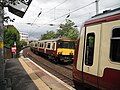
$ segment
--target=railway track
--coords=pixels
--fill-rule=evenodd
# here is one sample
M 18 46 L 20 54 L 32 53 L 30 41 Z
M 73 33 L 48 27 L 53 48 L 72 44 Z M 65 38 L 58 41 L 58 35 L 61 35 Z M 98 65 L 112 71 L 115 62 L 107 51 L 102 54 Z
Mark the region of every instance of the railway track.
M 34 61 L 34 62 L 46 70 L 60 79 L 71 86 L 74 87 L 72 75 L 72 65 L 61 65 L 57 64 L 57 65 L 53 63 L 49 62 L 51 61 L 45 60 L 46 59 L 39 57 L 41 56 L 36 55 L 29 50 L 31 49 L 26 48 L 28 49 L 25 49 L 23 53 L 25 57 L 27 57 Z
M 72 70 L 72 64 L 68 65 L 59 65 L 59 66 L 67 69 Z

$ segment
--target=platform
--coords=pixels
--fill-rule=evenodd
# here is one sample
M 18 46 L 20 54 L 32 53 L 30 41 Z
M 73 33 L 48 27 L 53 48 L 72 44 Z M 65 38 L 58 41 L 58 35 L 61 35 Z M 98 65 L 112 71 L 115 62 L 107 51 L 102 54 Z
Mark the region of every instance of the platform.
M 12 90 L 75 90 L 74 88 L 62 81 L 41 67 L 28 58 L 24 58 L 22 55 L 20 58 L 16 59 L 8 59 L 6 63 L 6 67 L 5 74 L 6 78 L 10 78 L 12 82 L 12 86 L 11 84 Z

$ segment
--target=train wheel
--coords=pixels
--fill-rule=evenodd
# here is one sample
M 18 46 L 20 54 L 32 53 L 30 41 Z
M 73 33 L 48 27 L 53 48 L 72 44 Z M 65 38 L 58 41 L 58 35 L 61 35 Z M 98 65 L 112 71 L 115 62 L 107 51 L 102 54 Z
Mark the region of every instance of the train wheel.
M 53 61 L 53 63 L 58 64 L 59 62 L 60 61 L 56 58 L 54 58 Z

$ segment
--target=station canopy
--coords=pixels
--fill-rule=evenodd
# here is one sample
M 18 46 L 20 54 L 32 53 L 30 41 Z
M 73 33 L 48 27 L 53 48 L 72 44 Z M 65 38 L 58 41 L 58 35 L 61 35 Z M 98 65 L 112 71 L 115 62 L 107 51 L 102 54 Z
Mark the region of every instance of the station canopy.
M 10 12 L 22 18 L 26 12 L 29 6 L 32 1 L 33 0 L 16 0 L 15 2 L 8 5 L 8 8 L 9 12 Z

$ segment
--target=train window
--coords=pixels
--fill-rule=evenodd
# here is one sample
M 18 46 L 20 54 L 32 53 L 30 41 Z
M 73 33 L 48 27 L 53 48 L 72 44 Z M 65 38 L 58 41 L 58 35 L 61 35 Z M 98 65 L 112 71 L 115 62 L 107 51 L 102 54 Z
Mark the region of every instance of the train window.
M 37 43 L 35 43 L 35 47 L 37 47 Z
M 42 46 L 43 48 L 43 44 L 42 42 Z
M 59 44 L 59 48 L 65 48 L 74 49 L 75 47 L 75 42 L 62 41 L 57 44 Z
M 39 45 L 41 48 L 41 43 Z
M 88 33 L 87 36 L 86 47 L 85 60 L 85 65 L 92 66 L 93 64 L 94 50 L 95 36 L 95 34 L 93 33 Z
M 113 28 L 111 41 L 110 52 L 110 57 L 111 61 L 118 62 L 120 62 L 120 28 L 115 28 L 114 30 Z
M 75 47 L 75 42 L 69 42 L 69 47 L 70 49 L 74 49 Z
M 54 42 L 52 48 L 54 51 L 55 47 L 55 43 Z
M 47 48 L 50 48 L 50 43 L 48 43 Z
M 44 46 L 45 49 L 47 46 L 45 41 Z

